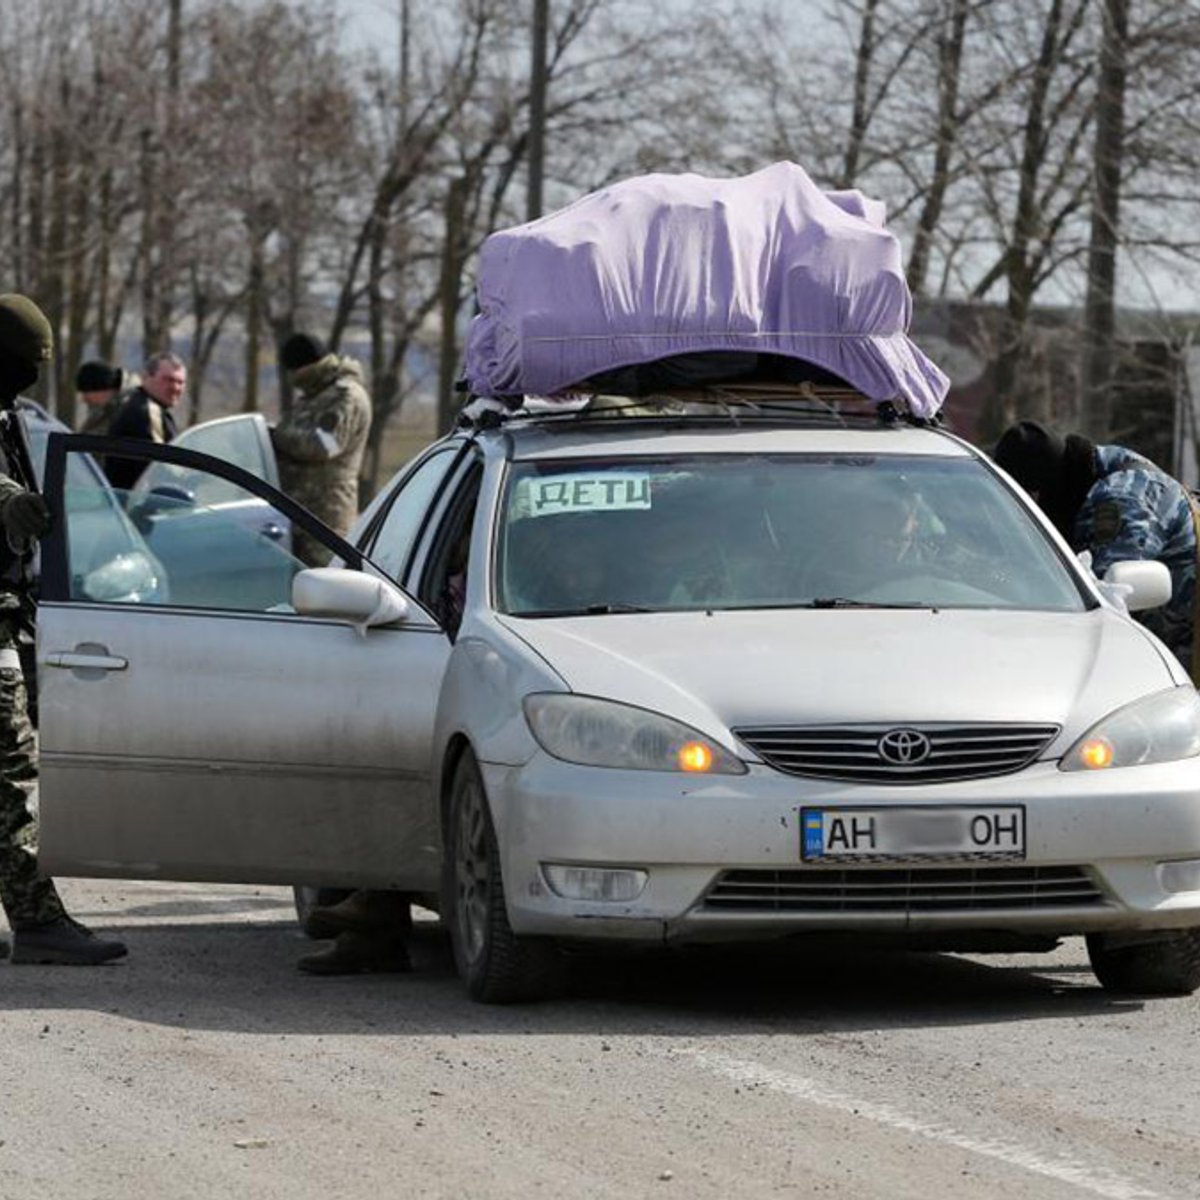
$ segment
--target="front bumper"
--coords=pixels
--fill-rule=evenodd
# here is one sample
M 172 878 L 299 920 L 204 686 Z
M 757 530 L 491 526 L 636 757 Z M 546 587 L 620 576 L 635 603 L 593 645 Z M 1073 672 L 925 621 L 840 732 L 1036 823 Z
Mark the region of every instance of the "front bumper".
M 1200 891 L 1169 891 L 1163 886 L 1161 863 L 1200 858 L 1200 760 L 1092 773 L 1061 773 L 1053 763 L 1038 763 L 1012 776 L 950 784 L 866 787 L 789 777 L 755 764 L 745 776 L 703 777 L 578 767 L 539 753 L 521 767 L 481 764 L 499 838 L 510 920 L 517 934 L 591 940 L 690 942 L 752 940 L 810 932 L 905 934 L 1001 933 L 1052 937 L 1101 931 L 1130 932 L 1200 926 Z M 710 894 L 727 871 L 785 873 L 789 879 L 827 879 L 832 871 L 878 870 L 881 866 L 809 865 L 801 861 L 799 821 L 803 807 L 1022 804 L 1026 806 L 1026 858 L 1019 864 L 889 862 L 891 871 L 976 870 L 985 879 L 990 869 L 1076 867 L 1093 894 L 1086 899 L 1023 896 L 1011 906 L 963 907 L 855 904 L 852 911 L 798 907 L 783 901 L 735 911 L 715 905 Z M 543 863 L 637 868 L 648 872 L 647 886 L 635 900 L 616 902 L 569 900 L 553 893 Z

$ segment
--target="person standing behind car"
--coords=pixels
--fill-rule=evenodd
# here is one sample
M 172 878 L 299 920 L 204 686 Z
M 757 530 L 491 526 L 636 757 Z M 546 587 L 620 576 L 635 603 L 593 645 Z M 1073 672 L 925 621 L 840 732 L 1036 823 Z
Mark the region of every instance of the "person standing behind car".
M 0 442 L 0 659 L 0 897 L 13 933 L 12 962 L 93 965 L 124 956 L 127 948 L 118 940 L 102 939 L 67 915 L 53 881 L 38 875 L 35 849 L 36 833 L 37 755 L 36 736 L 28 714 L 27 695 L 18 649 L 22 594 L 27 585 L 26 560 L 35 542 L 49 530 L 50 514 L 43 497 L 24 488 L 10 476 L 15 463 L 13 448 Z M 22 391 L 36 382 L 42 364 L 51 357 L 53 341 L 49 323 L 34 303 L 23 295 L 0 295 L 0 407 L 11 408 Z M 8 954 L 8 944 L 0 940 L 0 959 Z
M 182 360 L 170 352 L 159 352 L 146 361 L 143 381 L 126 396 L 112 421 L 108 432 L 110 436 L 164 444 L 173 442 L 176 432 L 173 410 L 186 389 L 187 369 Z M 146 465 L 144 460 L 108 455 L 105 464 L 105 473 L 114 488 L 127 491 L 133 487 Z
M 994 461 L 1026 489 L 1076 552 L 1090 551 L 1092 571 L 1101 579 L 1110 566 L 1118 561 L 1155 560 L 1167 566 L 1172 580 L 1172 595 L 1166 605 L 1134 614 L 1135 618 L 1157 635 L 1197 680 L 1200 667 L 1193 659 L 1197 568 L 1197 529 L 1189 494 L 1181 484 L 1142 455 L 1118 445 L 1095 445 L 1080 435 L 1059 436 L 1034 420 L 1019 421 L 1002 435 L 993 452 Z
M 358 512 L 358 478 L 372 417 L 371 400 L 364 384 L 361 367 L 355 360 L 328 353 L 320 341 L 311 335 L 297 332 L 291 335 L 280 347 L 280 361 L 294 390 L 291 408 L 271 430 L 281 481 L 281 490 L 309 510 L 337 534 L 346 534 Z M 330 556 L 328 550 L 297 527 L 293 527 L 293 553 L 308 566 L 325 566 Z
M 81 364 L 75 376 L 75 386 L 79 402 L 83 403 L 85 416 L 79 428 L 80 433 L 105 436 L 125 398 L 125 394 L 138 384 L 137 377 L 102 360 L 91 360 Z
M 294 390 L 291 408 L 271 430 L 283 490 L 338 534 L 345 535 L 357 515 L 359 474 L 372 415 L 370 398 L 358 362 L 330 353 L 314 336 L 296 331 L 280 346 L 280 362 Z M 334 905 L 314 909 L 304 925 L 313 938 L 332 941 L 329 947 L 298 959 L 299 970 L 315 975 L 342 975 L 363 972 L 403 972 L 412 969 L 405 941 L 412 928 L 410 896 L 399 892 L 358 890 Z M 328 549 L 293 524 L 293 554 L 308 566 L 323 566 L 329 561 Z

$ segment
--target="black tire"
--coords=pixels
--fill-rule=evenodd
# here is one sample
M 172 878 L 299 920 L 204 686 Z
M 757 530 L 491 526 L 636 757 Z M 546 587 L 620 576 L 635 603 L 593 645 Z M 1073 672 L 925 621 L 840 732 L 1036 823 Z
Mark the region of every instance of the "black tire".
M 302 930 L 304 929 L 307 919 L 313 908 L 336 904 L 351 894 L 351 889 L 312 886 L 308 885 L 293 885 L 294 904 L 298 921 Z
M 551 994 L 557 986 L 562 960 L 551 942 L 515 936 L 508 921 L 498 845 L 481 774 L 472 755 L 466 751 L 456 766 L 451 786 L 444 839 L 444 889 L 442 914 L 450 933 L 456 967 L 471 998 L 482 1003 L 497 1004 L 537 1001 Z
M 1092 969 L 1105 990 L 1124 995 L 1161 996 L 1191 995 L 1200 985 L 1200 928 L 1166 934 L 1153 940 L 1126 944 L 1110 944 L 1104 934 L 1088 935 L 1087 944 Z

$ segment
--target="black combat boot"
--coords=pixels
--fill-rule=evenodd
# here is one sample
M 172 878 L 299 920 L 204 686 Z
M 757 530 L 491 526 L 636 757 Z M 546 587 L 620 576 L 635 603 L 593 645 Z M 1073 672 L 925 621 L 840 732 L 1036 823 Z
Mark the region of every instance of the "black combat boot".
M 332 944 L 323 950 L 301 957 L 297 962 L 297 968 L 306 973 L 320 975 L 340 975 L 364 973 L 403 973 L 411 971 L 411 962 L 402 938 L 389 933 L 349 931 L 340 934 Z
M 410 895 L 403 892 L 361 889 L 352 893 L 337 904 L 312 908 L 304 924 L 304 930 L 308 936 L 318 940 L 334 938 L 345 932 L 381 932 L 408 933 L 412 926 Z
M 12 962 L 18 964 L 96 965 L 125 956 L 128 948 L 119 940 L 101 938 L 71 917 L 65 915 L 51 921 L 34 925 L 22 925 L 13 931 Z

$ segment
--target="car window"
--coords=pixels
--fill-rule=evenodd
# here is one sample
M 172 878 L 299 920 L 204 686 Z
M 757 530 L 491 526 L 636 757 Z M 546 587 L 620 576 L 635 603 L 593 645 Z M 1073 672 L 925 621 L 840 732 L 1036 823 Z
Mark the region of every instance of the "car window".
M 431 539 L 417 595 L 452 638 L 456 635 L 463 616 L 468 574 L 471 569 L 470 546 L 482 475 L 482 465 L 474 463 L 456 488 Z
M 188 467 L 187 487 L 163 484 L 160 490 L 140 490 L 125 495 L 110 488 L 106 480 L 86 469 L 86 456 L 74 451 L 67 453 L 64 498 L 69 591 L 71 599 L 183 606 L 258 612 L 289 609 L 292 577 L 305 565 L 291 554 L 279 514 L 264 499 L 223 479 L 221 488 L 210 486 L 217 477 Z M 157 587 L 149 587 L 142 578 L 149 572 L 155 576 Z M 205 496 L 220 494 L 220 503 L 206 503 Z
M 165 572 L 125 513 L 119 496 L 113 491 L 91 455 L 80 453 L 67 458 L 64 498 L 69 521 L 82 531 L 75 586 L 80 598 L 98 601 L 115 601 L 137 603 L 166 603 L 167 595 Z M 32 464 L 39 483 L 44 479 L 48 437 L 51 430 L 70 431 L 51 419 L 27 412 L 24 416 Z
M 185 430 L 174 441 L 177 446 L 212 456 L 233 464 L 269 483 L 276 483 L 276 473 L 267 455 L 262 432 L 266 424 L 258 413 L 246 416 L 224 419 Z M 199 473 L 193 478 L 187 469 L 163 462 L 151 462 L 133 487 L 135 492 L 148 492 L 164 486 L 179 486 L 191 493 L 198 503 L 211 504 L 230 502 L 236 499 L 237 487 L 218 476 Z
M 456 459 L 460 446 L 449 446 L 435 452 L 417 465 L 401 480 L 378 525 L 368 552 L 373 562 L 399 583 L 431 503 Z
M 497 578 L 497 607 L 517 615 L 549 615 L 621 608 L 694 609 L 869 605 L 914 605 L 944 608 L 1020 608 L 1077 611 L 1085 606 L 1079 587 L 1038 524 L 986 467 L 975 460 L 892 455 L 713 455 L 659 460 L 539 462 L 513 465 L 507 479 Z

